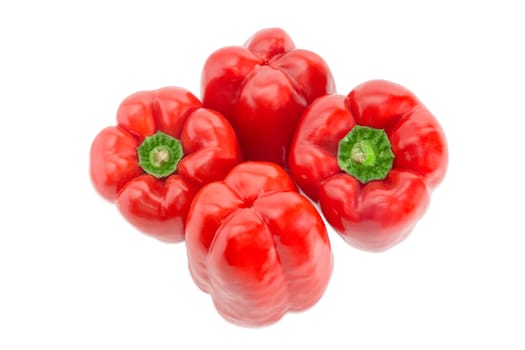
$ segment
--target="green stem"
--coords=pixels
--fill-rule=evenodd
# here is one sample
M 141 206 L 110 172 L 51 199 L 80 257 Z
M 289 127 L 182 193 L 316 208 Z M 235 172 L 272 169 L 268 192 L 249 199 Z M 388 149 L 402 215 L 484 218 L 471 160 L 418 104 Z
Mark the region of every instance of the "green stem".
M 386 133 L 383 129 L 378 129 L 356 125 L 350 131 L 339 143 L 338 154 L 338 164 L 343 171 L 355 177 L 363 184 L 375 180 L 380 180 L 385 179 L 392 167 L 394 158 L 390 142 Z
M 183 152 L 181 144 L 177 139 L 159 131 L 155 134 L 145 138 L 141 145 L 137 149 L 139 161 L 139 166 L 147 173 L 159 178 L 167 177 L 176 171 L 178 163 L 183 158 Z

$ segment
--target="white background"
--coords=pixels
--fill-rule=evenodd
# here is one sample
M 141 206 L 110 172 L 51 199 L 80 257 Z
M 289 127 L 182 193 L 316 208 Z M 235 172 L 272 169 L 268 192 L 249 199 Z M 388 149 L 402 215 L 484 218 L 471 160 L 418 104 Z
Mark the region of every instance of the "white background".
M 145 1 L 141 2 L 5 1 L 0 4 L 0 349 L 179 349 L 202 348 L 255 349 L 283 348 L 408 349 L 525 349 L 525 191 L 523 187 L 525 92 L 525 19 L 519 1 L 437 2 L 371 1 L 253 2 Z M 101 128 L 114 124 L 117 105 L 131 92 L 171 85 L 186 87 L 198 95 L 201 66 L 209 54 L 219 47 L 243 43 L 256 30 L 277 25 L 289 32 L 298 47 L 313 50 L 329 62 L 340 93 L 345 94 L 364 80 L 379 78 L 392 80 L 412 89 L 440 120 L 449 140 L 450 162 L 446 179 L 434 193 L 429 211 L 406 241 L 384 254 L 357 252 L 330 231 L 336 264 L 330 285 L 321 301 L 307 312 L 286 315 L 279 323 L 265 328 L 247 329 L 228 324 L 216 313 L 209 296 L 196 289 L 188 274 L 184 244 L 165 245 L 135 231 L 110 203 L 105 202 L 93 191 L 88 174 L 88 155 L 91 141 Z

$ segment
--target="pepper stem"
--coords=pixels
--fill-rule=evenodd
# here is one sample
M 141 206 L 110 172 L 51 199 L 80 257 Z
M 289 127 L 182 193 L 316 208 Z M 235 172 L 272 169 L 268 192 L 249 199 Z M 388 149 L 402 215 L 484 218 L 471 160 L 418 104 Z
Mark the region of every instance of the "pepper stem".
M 340 168 L 345 172 L 355 177 L 363 184 L 375 180 L 380 180 L 385 179 L 392 167 L 394 158 L 390 142 L 386 133 L 383 129 L 378 129 L 356 125 L 339 143 L 338 154 L 338 163 Z
M 358 142 L 352 147 L 351 154 L 351 159 L 355 162 L 366 165 L 366 166 L 370 166 L 374 164 L 376 159 L 375 152 L 369 140 L 363 140 Z
M 137 149 L 139 161 L 139 165 L 145 172 L 158 178 L 167 177 L 176 171 L 178 163 L 183 158 L 183 151 L 180 142 L 175 138 L 159 131 L 156 134 L 146 137 L 142 143 Z

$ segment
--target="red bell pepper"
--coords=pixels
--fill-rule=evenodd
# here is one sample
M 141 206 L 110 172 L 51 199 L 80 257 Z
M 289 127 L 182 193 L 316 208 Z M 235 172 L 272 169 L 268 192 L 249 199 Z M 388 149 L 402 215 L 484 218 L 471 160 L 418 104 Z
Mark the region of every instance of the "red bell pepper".
M 157 90 L 138 92 L 126 98 L 121 104 L 117 113 L 117 126 L 107 127 L 96 136 L 92 145 L 90 155 L 90 175 L 95 189 L 107 200 L 116 202 L 117 207 L 125 218 L 140 231 L 167 242 L 177 242 L 183 240 L 185 220 L 192 200 L 199 188 L 210 182 L 222 179 L 232 167 L 241 161 L 241 154 L 235 134 L 228 121 L 217 112 L 202 108 L 201 102 L 187 90 L 175 87 L 168 87 Z
M 218 50 L 208 57 L 203 69 L 201 83 L 203 106 L 220 111 L 229 120 L 237 133 L 245 159 L 271 161 L 286 167 L 287 161 L 287 154 L 298 119 L 303 111 L 315 98 L 335 91 L 335 84 L 331 73 L 327 65 L 319 55 L 309 51 L 296 49 L 292 40 L 286 32 L 278 28 L 260 30 L 256 33 L 242 46 L 226 47 Z
M 307 109 L 299 122 L 290 153 L 289 166 L 291 173 L 305 193 L 320 204 L 321 209 L 327 220 L 348 243 L 364 250 L 383 251 L 403 240 L 409 233 L 426 210 L 429 203 L 430 193 L 444 178 L 448 161 L 448 154 L 445 136 L 438 122 L 425 106 L 407 89 L 391 82 L 376 80 L 358 85 L 348 96 L 332 95 L 319 98 Z
M 186 243 L 191 274 L 198 287 L 210 294 L 217 309 L 224 318 L 236 324 L 247 326 L 261 326 L 277 321 L 288 311 L 301 311 L 315 304 L 322 295 L 327 285 L 332 269 L 332 254 L 325 226 L 319 213 L 307 198 L 298 193 L 293 181 L 283 169 L 273 162 L 244 162 L 232 169 L 223 181 L 208 184 L 197 194 L 188 215 Z

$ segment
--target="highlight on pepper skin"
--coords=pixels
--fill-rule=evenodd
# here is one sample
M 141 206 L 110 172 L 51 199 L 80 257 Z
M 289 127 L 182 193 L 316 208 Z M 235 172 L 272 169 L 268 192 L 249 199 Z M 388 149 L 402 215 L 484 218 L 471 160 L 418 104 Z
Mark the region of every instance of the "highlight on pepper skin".
M 242 161 L 241 152 L 234 132 L 230 124 L 220 113 L 203 108 L 199 99 L 185 89 L 177 87 L 166 87 L 156 90 L 138 92 L 127 97 L 121 104 L 117 112 L 117 125 L 105 128 L 96 136 L 92 144 L 90 154 L 90 176 L 94 187 L 103 198 L 116 204 L 123 217 L 141 232 L 165 242 L 179 242 L 185 239 L 185 221 L 193 197 L 202 186 L 210 182 L 222 179 L 231 168 Z
M 444 178 L 448 162 L 448 152 L 446 138 L 438 121 L 424 105 L 407 89 L 397 84 L 382 80 L 374 80 L 363 83 L 355 88 L 346 96 L 333 94 L 321 97 L 312 103 L 300 118 L 289 156 L 289 168 L 294 178 L 306 195 L 319 204 L 326 219 L 349 244 L 360 249 L 376 252 L 387 250 L 405 239 L 428 208 L 432 191 Z
M 267 162 L 245 162 L 237 166 L 221 181 L 206 185 L 196 196 L 188 215 L 186 243 L 190 271 L 193 279 L 200 289 L 210 294 L 216 308 L 223 318 L 238 325 L 252 327 L 268 325 L 278 321 L 289 311 L 303 311 L 315 304 L 324 293 L 332 272 L 333 259 L 325 225 L 317 210 L 308 199 L 300 194 L 288 174 L 276 164 Z

